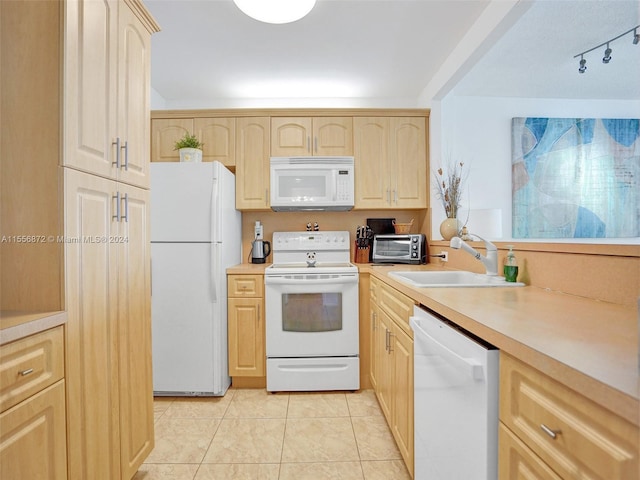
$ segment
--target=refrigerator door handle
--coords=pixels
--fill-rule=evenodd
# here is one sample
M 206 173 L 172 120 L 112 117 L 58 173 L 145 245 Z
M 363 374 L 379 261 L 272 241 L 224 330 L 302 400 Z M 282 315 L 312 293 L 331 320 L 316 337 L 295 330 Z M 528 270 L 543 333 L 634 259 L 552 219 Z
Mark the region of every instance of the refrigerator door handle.
M 217 302 L 217 295 L 216 272 L 217 270 L 214 265 L 217 259 L 217 255 L 219 247 L 219 243 L 211 241 L 211 263 L 209 271 L 211 284 L 211 294 L 212 302 L 215 303 Z
M 218 166 L 214 166 L 214 173 L 212 180 L 211 202 L 210 209 L 211 218 L 210 223 L 211 229 L 210 233 L 211 249 L 211 263 L 210 267 L 211 289 L 211 296 L 214 303 L 218 301 L 216 278 L 217 275 L 220 274 L 218 266 L 221 260 L 219 253 L 221 248 L 222 232 L 220 215 L 215 215 L 216 207 L 220 205 L 220 187 L 218 174 L 215 170 Z

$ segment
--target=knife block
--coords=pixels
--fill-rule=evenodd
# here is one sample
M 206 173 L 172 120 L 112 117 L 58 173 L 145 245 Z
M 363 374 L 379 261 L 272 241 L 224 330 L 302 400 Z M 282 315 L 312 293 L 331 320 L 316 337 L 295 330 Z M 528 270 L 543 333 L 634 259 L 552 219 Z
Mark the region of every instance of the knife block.
M 364 247 L 358 247 L 356 241 L 355 245 L 354 256 L 354 263 L 369 263 L 370 246 Z

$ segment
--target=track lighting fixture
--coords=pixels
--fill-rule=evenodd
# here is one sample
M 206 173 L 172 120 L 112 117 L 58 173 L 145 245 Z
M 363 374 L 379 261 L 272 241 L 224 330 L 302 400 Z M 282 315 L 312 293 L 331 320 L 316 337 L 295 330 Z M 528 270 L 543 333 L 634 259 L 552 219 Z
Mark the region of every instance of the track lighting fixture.
M 608 64 L 612 58 L 612 50 L 610 47 L 610 43 L 632 32 L 633 32 L 633 39 L 632 44 L 637 45 L 640 41 L 640 34 L 638 34 L 639 24 L 629 30 L 609 40 L 583 52 L 577 54 L 572 58 L 580 58 L 578 71 L 582 74 L 586 71 L 586 60 L 584 55 L 602 47 L 606 46 L 602 60 L 603 64 Z

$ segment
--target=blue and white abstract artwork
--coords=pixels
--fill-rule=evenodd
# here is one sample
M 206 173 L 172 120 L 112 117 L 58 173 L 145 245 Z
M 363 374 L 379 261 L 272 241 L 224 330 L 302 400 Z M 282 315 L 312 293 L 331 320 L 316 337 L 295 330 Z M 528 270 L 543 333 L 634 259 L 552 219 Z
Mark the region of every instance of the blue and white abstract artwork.
M 513 238 L 619 238 L 640 237 L 640 119 L 592 119 L 527 117 L 512 119 L 512 168 Z

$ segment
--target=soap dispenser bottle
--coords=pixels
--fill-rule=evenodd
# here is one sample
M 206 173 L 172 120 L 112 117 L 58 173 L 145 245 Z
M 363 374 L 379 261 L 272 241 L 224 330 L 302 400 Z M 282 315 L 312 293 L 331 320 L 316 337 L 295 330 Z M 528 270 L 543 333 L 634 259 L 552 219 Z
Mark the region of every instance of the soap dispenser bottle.
M 516 282 L 517 277 L 518 273 L 518 267 L 517 260 L 513 251 L 513 245 L 507 245 L 509 250 L 505 259 L 503 272 L 506 282 Z

